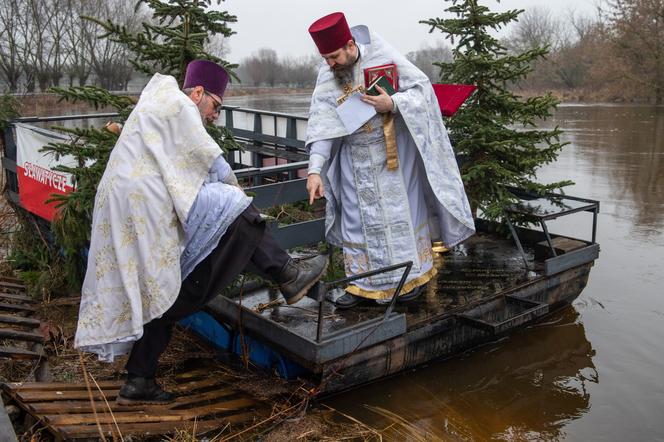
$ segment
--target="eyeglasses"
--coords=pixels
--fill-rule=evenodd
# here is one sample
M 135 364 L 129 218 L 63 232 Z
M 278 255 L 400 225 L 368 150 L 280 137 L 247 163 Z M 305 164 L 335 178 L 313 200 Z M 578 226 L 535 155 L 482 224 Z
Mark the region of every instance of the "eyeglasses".
M 222 108 L 222 102 L 216 99 L 215 97 L 205 90 L 204 89 L 204 94 L 211 98 L 214 103 L 214 110 L 216 113 L 220 113 Z

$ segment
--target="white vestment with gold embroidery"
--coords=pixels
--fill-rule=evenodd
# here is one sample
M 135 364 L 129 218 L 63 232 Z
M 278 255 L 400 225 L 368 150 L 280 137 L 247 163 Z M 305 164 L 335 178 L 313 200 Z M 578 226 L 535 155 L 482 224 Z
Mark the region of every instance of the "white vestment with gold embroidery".
M 144 324 L 162 315 L 176 300 L 181 286 L 180 256 L 184 248 L 183 225 L 214 160 L 220 155 L 220 148 L 206 132 L 196 105 L 181 92 L 174 77 L 155 74 L 143 91 L 136 106 L 130 115 L 114 148 L 96 194 L 87 270 L 83 285 L 75 347 L 99 354 L 100 359 L 110 361 L 117 355 L 127 353 L 135 341 L 142 336 Z
M 378 115 L 353 134 L 348 134 L 336 112 L 337 100 L 345 92 L 326 64 L 321 65 L 311 104 L 306 143 L 311 152 L 310 169 L 320 173 L 325 187 L 326 206 L 326 236 L 328 241 L 343 248 L 346 274 L 349 276 L 410 260 L 414 264 L 403 292 L 425 283 L 435 274 L 431 252 L 431 239 L 441 240 L 450 248 L 472 235 L 475 230 L 470 208 L 452 149 L 432 87 L 427 77 L 403 56 L 364 26 L 355 26 L 351 31 L 360 50 L 360 57 L 355 66 L 353 89 L 363 83 L 363 69 L 388 64 L 396 64 L 399 77 L 399 91 L 392 96 L 398 112 L 394 118 L 399 166 L 397 170 L 387 170 L 382 118 Z M 357 281 L 346 289 L 353 294 L 376 299 L 391 297 L 401 272 L 389 272 Z

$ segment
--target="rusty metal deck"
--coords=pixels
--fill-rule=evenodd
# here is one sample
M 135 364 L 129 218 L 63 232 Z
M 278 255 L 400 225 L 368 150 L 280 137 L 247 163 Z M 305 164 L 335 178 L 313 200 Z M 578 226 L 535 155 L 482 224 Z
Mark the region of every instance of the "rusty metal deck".
M 469 308 L 473 305 L 520 286 L 543 278 L 543 263 L 534 260 L 532 248 L 527 249 L 530 270 L 524 267 L 520 253 L 510 240 L 480 233 L 449 253 L 435 256 L 435 266 L 439 273 L 428 285 L 425 293 L 416 300 L 406 304 L 397 304 L 390 322 L 381 320 L 386 306 L 380 306 L 372 302 L 346 310 L 337 310 L 332 303 L 325 303 L 323 313 L 323 332 L 325 339 L 316 343 L 318 320 L 318 302 L 308 297 L 290 307 L 279 299 L 279 293 L 265 287 L 254 290 L 233 298 L 218 297 L 208 305 L 208 311 L 227 324 L 236 325 L 239 311 L 243 310 L 242 325 L 251 335 L 268 343 L 311 370 L 315 370 L 322 364 L 354 351 L 401 335 L 447 316 L 453 315 Z M 329 295 L 338 296 L 343 292 L 339 291 Z M 376 324 L 366 323 L 375 318 Z M 357 327 L 364 327 L 359 333 Z

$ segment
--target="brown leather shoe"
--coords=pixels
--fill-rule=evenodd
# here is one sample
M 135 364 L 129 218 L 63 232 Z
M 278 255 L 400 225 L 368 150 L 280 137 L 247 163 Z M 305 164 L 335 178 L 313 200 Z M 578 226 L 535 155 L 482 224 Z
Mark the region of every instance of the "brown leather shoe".
M 324 274 L 328 264 L 328 260 L 326 255 L 316 255 L 316 256 L 296 262 L 291 260 L 287 263 L 282 273 L 278 279 L 285 282 L 279 284 L 280 291 L 289 305 L 298 302 L 308 291 Z

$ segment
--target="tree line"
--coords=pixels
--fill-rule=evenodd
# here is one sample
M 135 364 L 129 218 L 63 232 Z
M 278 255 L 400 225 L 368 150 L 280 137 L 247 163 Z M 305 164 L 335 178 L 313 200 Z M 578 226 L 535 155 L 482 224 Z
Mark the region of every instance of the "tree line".
M 555 14 L 544 6 L 525 10 L 512 25 L 506 37 L 501 40 L 506 57 L 543 47 L 549 50 L 547 57 L 533 61 L 534 72 L 524 79 L 513 82 L 512 87 L 527 94 L 550 90 L 566 98 L 588 101 L 639 101 L 660 104 L 664 103 L 664 0 L 605 0 L 593 16 L 572 13 Z M 238 75 L 245 86 L 283 86 L 310 87 L 314 85 L 321 59 L 318 55 L 296 58 L 280 58 L 274 49 L 262 48 L 240 62 Z M 451 46 L 439 40 L 405 55 L 434 82 L 440 81 L 440 68 L 434 63 L 447 62 L 452 58 Z
M 507 55 L 547 46 L 549 53 L 545 59 L 534 62 L 534 72 L 526 79 L 514 83 L 513 87 L 528 92 L 554 90 L 565 97 L 589 101 L 616 101 L 627 100 L 650 101 L 660 104 L 664 101 L 664 0 L 605 0 L 592 17 L 575 14 L 555 14 L 543 7 L 532 8 L 522 13 L 502 42 Z M 127 48 L 110 39 L 99 39 L 100 29 L 98 25 L 81 17 L 93 16 L 101 20 L 110 18 L 126 27 L 129 32 L 137 32 L 150 17 L 135 8 L 135 0 L 3 0 L 0 7 L 0 88 L 13 92 L 32 92 L 45 91 L 52 86 L 95 84 L 111 90 L 126 90 L 129 83 L 137 74 L 130 63 Z M 261 48 L 241 61 L 236 73 L 242 86 L 265 86 L 310 87 L 314 86 L 321 59 L 317 54 L 298 57 L 280 57 L 273 48 Z M 439 40 L 405 55 L 435 82 L 439 81 L 441 70 L 433 63 L 449 61 L 452 48 Z M 208 50 L 218 56 L 226 55 L 228 50 L 222 37 L 211 42 Z
M 545 8 L 533 8 L 522 13 L 504 44 L 511 54 L 539 47 L 549 47 L 549 53 L 546 59 L 537 61 L 534 66 L 534 72 L 525 80 L 518 83 L 517 87 L 536 91 L 551 90 L 574 94 L 577 98 L 587 101 L 603 100 L 612 101 L 635 100 L 662 104 L 664 100 L 664 0 L 606 0 L 593 17 L 581 16 L 571 13 L 564 16 L 554 16 L 550 10 Z
M 108 39 L 97 39 L 100 32 L 98 25 L 81 17 L 91 16 L 103 19 L 112 18 L 123 23 L 130 30 L 137 30 L 146 17 L 139 11 L 135 11 L 135 0 L 3 0 L 0 4 L 0 81 L 8 92 L 46 92 L 49 87 L 94 84 L 113 90 L 126 90 L 128 83 L 135 74 L 128 60 L 129 54 L 126 48 Z

